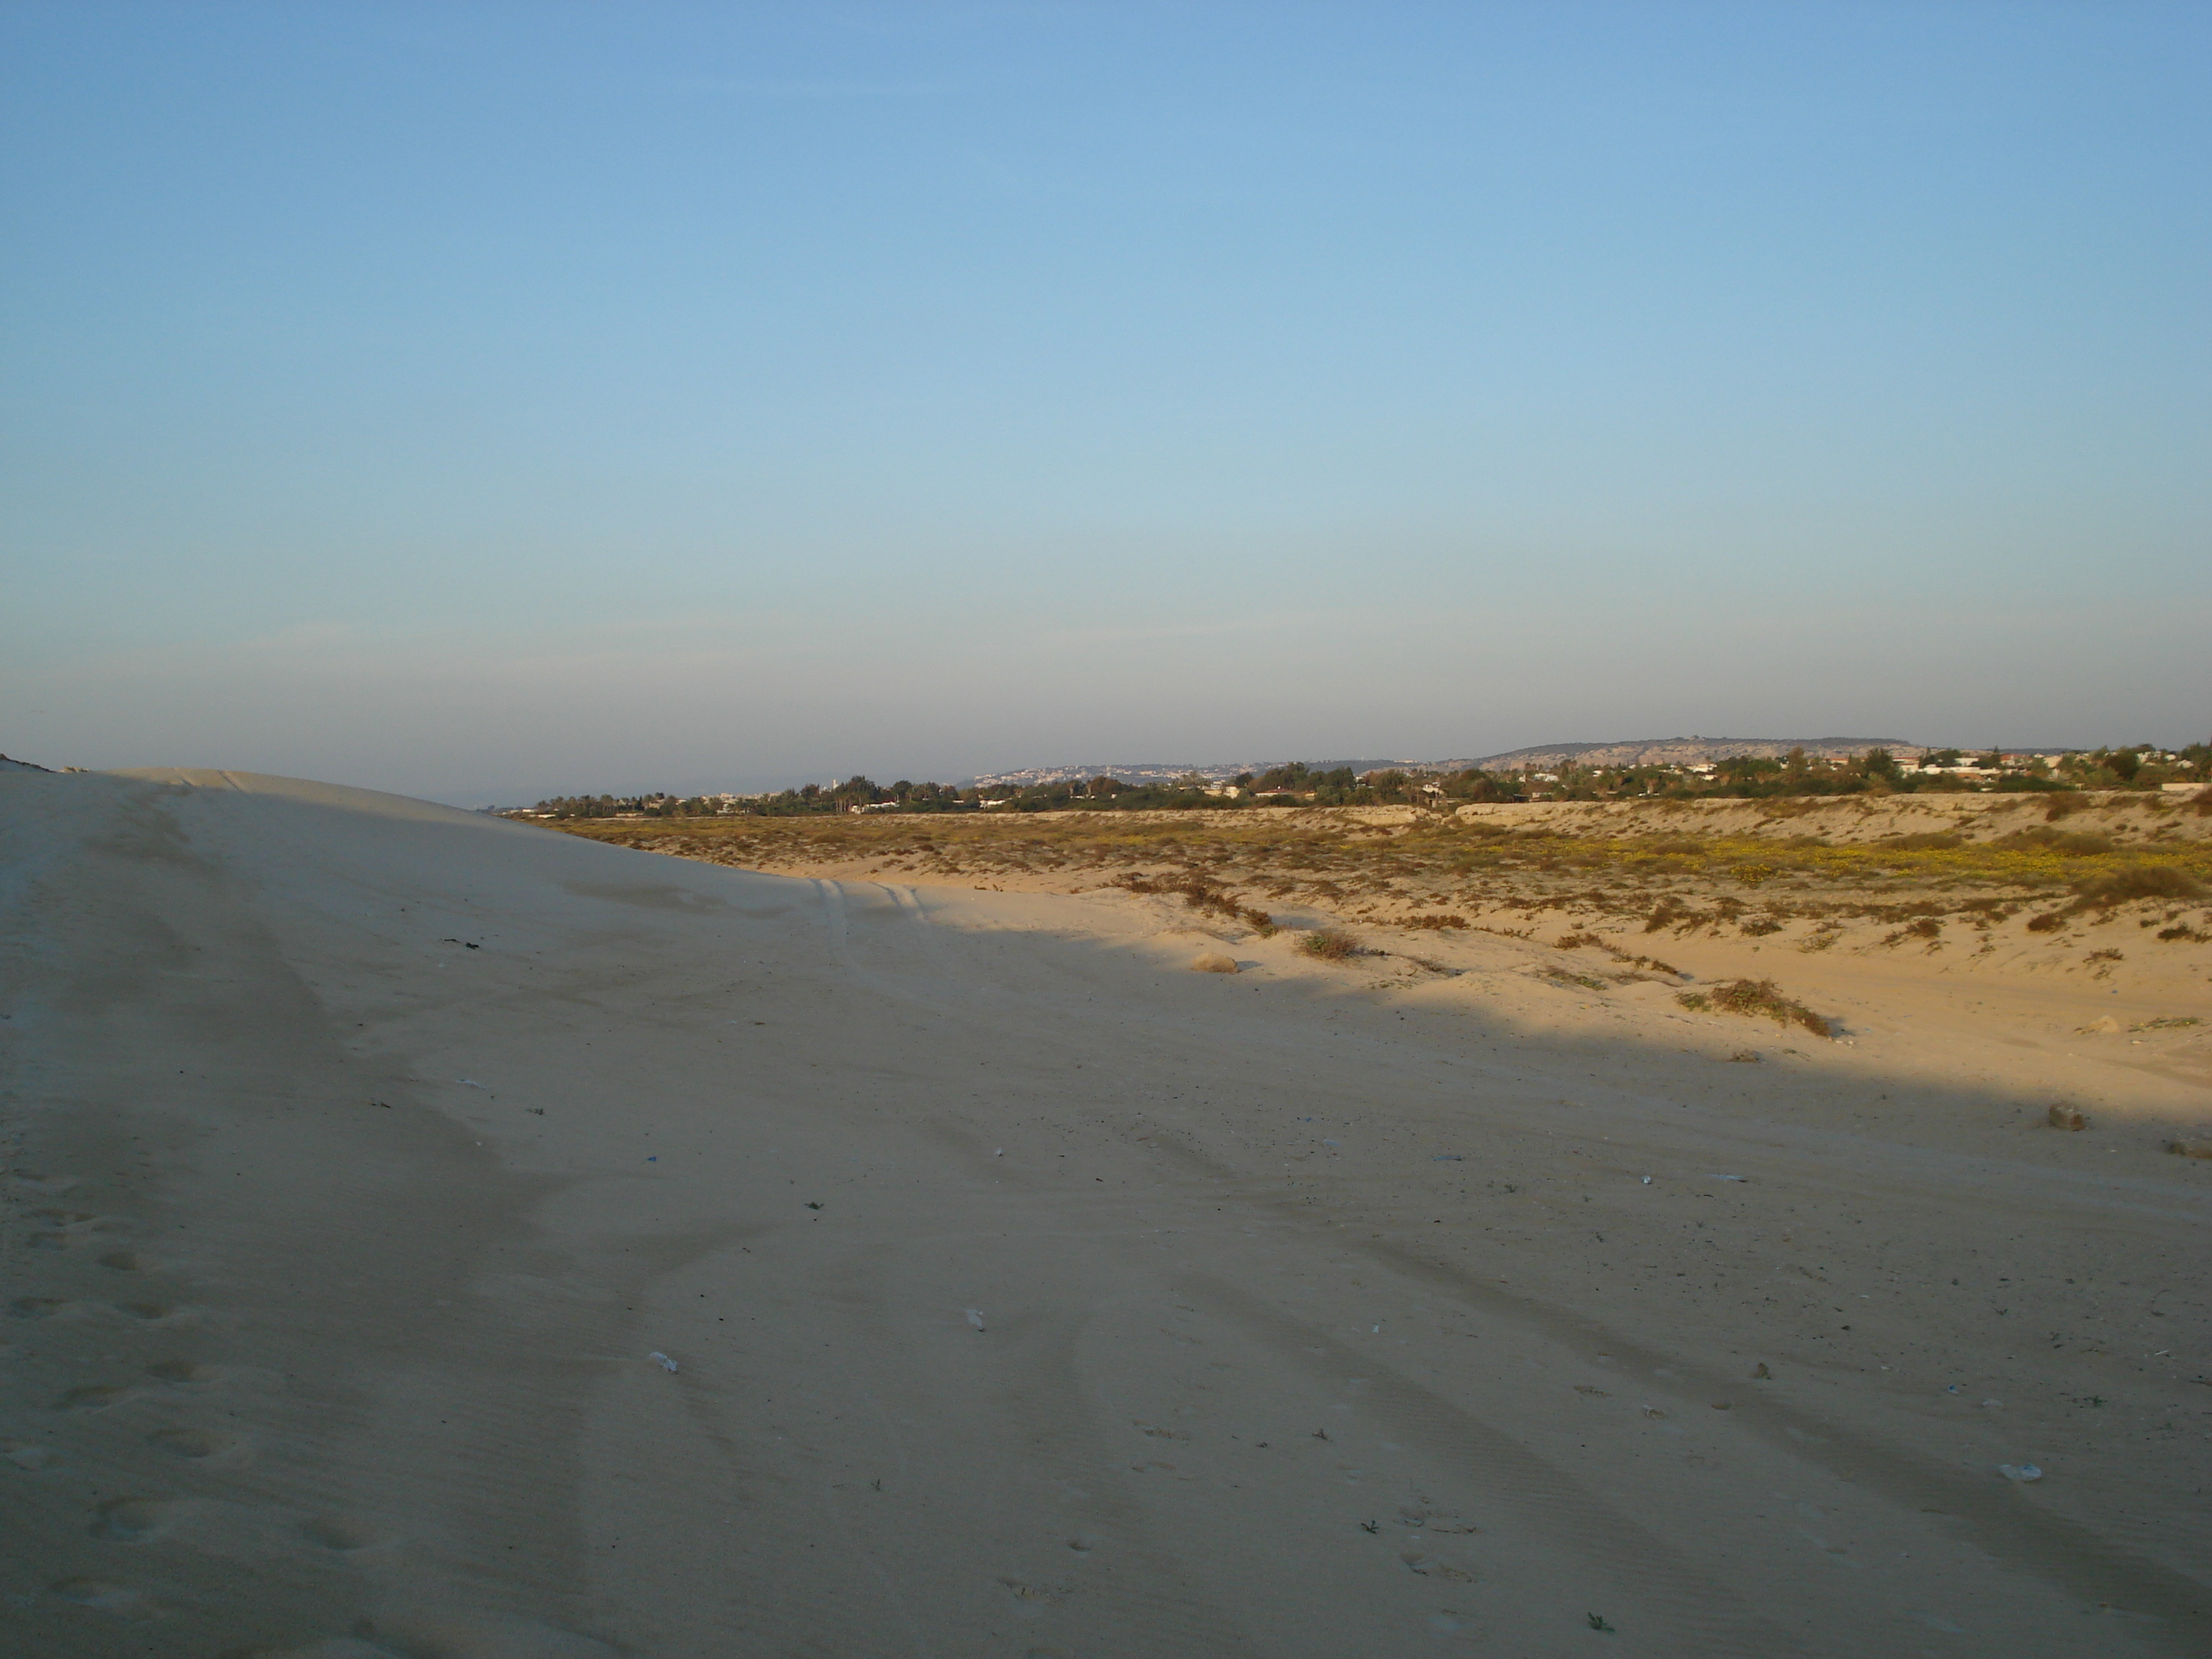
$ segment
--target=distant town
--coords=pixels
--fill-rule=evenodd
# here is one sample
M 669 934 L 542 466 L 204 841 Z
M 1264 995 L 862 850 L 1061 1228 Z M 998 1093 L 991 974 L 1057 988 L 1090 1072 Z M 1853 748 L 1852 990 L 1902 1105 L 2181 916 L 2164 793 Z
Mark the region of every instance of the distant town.
M 1049 767 L 983 775 L 960 783 L 878 781 L 862 776 L 765 793 L 584 795 L 550 798 L 503 815 L 521 819 L 813 815 L 822 813 L 1228 810 L 1264 807 L 1396 805 L 1447 810 L 1472 803 L 1989 792 L 2148 791 L 2212 798 L 2212 743 L 2166 750 L 2146 744 L 2084 750 L 1970 750 L 1927 747 L 1890 739 L 1747 739 L 1692 738 L 1531 748 L 1468 762 L 1358 761 L 1174 767 L 1152 764 Z

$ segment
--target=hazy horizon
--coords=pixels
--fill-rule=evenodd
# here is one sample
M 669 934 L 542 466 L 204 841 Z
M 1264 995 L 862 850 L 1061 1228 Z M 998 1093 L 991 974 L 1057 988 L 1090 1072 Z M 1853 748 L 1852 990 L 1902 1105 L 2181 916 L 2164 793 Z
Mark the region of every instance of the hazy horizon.
M 580 790 L 755 788 L 836 776 L 957 778 L 1095 755 L 1481 754 L 1645 731 L 1899 731 L 1923 743 L 2190 743 L 2212 732 L 2212 287 L 2207 286 L 2212 15 L 2195 6 L 1314 5 L 388 6 L 298 9 L 84 3 L 0 13 L 9 258 L 1 264 L 0 751 L 51 766 L 212 765 L 310 776 L 474 804 Z

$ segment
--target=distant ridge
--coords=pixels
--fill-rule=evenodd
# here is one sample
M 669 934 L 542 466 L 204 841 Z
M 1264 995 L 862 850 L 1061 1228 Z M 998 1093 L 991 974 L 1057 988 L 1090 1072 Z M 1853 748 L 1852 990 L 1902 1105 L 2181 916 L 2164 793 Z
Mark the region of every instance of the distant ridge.
M 1127 783 L 1159 784 L 1194 775 L 1217 783 L 1248 772 L 1256 775 L 1287 763 L 1278 759 L 1200 764 L 1152 763 L 1138 763 L 1043 766 L 978 775 L 966 781 L 977 787 L 1022 787 L 1085 780 L 1105 775 Z M 1350 766 L 1356 773 L 1392 767 L 1423 767 L 1434 763 L 1396 759 L 1353 759 L 1307 762 L 1315 771 L 1326 771 Z
M 1389 768 L 1435 771 L 1487 770 L 1553 767 L 1570 763 L 1588 766 L 1685 765 L 1743 757 L 1780 758 L 1799 746 L 1813 757 L 1849 757 L 1879 746 L 1903 757 L 1923 753 L 1923 747 L 1898 738 L 1749 738 L 1696 736 L 1532 746 L 1479 758 L 1437 760 L 1378 759 L 1328 760 L 1306 763 L 1316 772 L 1350 767 L 1356 774 Z M 976 787 L 1021 788 L 1109 775 L 1129 783 L 1165 783 L 1193 774 L 1218 783 L 1247 772 L 1259 774 L 1285 762 L 1266 760 L 1204 764 L 1146 763 L 1046 766 L 981 775 L 967 781 Z
M 1881 747 L 1899 756 L 1917 756 L 1923 747 L 1899 738 L 1854 738 L 1845 737 L 1753 738 L 1696 736 L 1532 746 L 1477 759 L 1431 763 L 1447 769 L 1515 769 L 1568 763 L 1609 767 L 1666 764 L 1692 764 L 1746 757 L 1781 758 L 1797 747 L 1812 757 L 1844 757 Z

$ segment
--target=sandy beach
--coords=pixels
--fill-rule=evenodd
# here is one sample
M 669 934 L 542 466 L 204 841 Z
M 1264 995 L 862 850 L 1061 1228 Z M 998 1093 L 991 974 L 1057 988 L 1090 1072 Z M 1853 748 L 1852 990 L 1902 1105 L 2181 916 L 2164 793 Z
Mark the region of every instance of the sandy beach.
M 719 868 L 372 793 L 234 773 L 0 774 L 5 1322 L 0 1322 L 0 1650 L 41 1656 L 288 1655 L 301 1659 L 582 1659 L 582 1656 L 1123 1656 L 2185 1655 L 2212 1650 L 2212 1333 L 2203 1283 L 2212 1164 L 2168 1149 L 2212 1134 L 2208 946 L 2135 949 L 2102 976 L 2008 922 L 2015 953 L 1802 951 L 1742 935 L 1667 945 L 1682 984 L 1772 971 L 1835 1021 L 1836 1036 L 1683 1007 L 1679 983 L 1577 984 L 1547 939 L 1433 933 L 1429 971 L 1394 955 L 1330 964 L 1147 893 Z

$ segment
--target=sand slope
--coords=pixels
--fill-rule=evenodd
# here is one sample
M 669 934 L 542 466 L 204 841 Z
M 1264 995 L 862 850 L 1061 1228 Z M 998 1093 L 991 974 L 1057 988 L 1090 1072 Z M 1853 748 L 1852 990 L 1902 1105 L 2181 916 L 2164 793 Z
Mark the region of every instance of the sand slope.
M 2212 1165 L 2166 1156 L 2142 1126 L 2204 1111 L 2191 1065 L 2150 1072 L 2092 1052 L 2112 1121 L 2079 1136 L 2035 1128 L 2053 1057 L 1980 1036 L 1963 1067 L 1932 1001 L 1911 1038 L 1828 1046 L 1653 1006 L 1596 1018 L 1520 966 L 1518 942 L 1471 940 L 1458 978 L 1333 970 L 1271 949 L 1234 975 L 1187 971 L 1204 938 L 1158 902 L 792 880 L 660 859 L 389 797 L 234 774 L 0 777 L 6 1033 L 0 1578 L 7 1650 L 34 1654 L 1066 1656 L 2185 1654 L 2212 1644 L 2203 1481 L 2212 1434 L 2202 1271 Z

